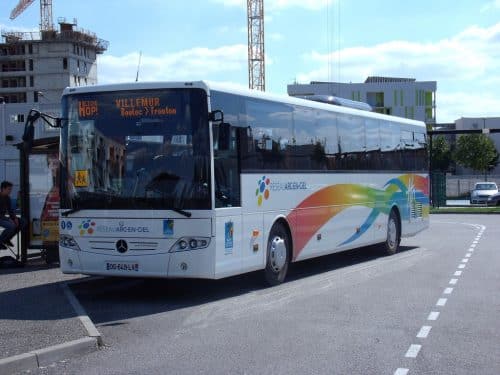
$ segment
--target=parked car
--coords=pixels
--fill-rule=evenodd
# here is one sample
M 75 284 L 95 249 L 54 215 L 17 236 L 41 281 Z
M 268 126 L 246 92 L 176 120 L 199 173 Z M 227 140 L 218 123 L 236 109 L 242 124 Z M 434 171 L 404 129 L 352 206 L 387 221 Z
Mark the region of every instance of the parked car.
M 470 200 L 470 204 L 485 204 L 488 202 L 488 198 L 498 193 L 499 193 L 498 186 L 493 182 L 477 182 L 475 186 L 471 193 Z
M 490 206 L 500 206 L 500 192 L 489 197 L 487 201 L 487 205 Z

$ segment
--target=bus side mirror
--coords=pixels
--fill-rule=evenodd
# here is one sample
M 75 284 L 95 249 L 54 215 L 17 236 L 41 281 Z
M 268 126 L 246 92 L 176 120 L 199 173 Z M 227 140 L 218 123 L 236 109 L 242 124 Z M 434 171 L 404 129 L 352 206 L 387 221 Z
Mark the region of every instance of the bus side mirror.
M 220 123 L 224 122 L 224 115 L 222 111 L 220 110 L 215 110 L 209 113 L 209 120 L 213 122 Z

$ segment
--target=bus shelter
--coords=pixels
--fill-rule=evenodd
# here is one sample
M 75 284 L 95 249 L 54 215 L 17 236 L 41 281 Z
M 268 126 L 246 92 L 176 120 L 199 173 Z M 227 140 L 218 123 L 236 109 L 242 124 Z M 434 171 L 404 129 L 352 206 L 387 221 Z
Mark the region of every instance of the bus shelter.
M 42 256 L 47 263 L 58 261 L 58 250 L 59 230 L 58 221 L 59 199 L 59 136 L 33 140 L 28 148 L 21 144 L 17 145 L 20 151 L 20 190 L 18 199 L 21 210 L 21 215 L 27 220 L 28 224 L 21 233 L 17 257 L 23 265 L 29 258 Z

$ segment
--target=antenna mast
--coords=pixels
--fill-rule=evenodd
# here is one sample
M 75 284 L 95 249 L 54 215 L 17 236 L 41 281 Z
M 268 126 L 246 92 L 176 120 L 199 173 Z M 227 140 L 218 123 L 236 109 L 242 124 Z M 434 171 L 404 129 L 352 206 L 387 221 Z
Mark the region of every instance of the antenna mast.
M 139 56 L 138 65 L 137 69 L 135 82 L 138 82 L 139 74 L 140 67 L 141 61 L 142 51 L 140 51 Z

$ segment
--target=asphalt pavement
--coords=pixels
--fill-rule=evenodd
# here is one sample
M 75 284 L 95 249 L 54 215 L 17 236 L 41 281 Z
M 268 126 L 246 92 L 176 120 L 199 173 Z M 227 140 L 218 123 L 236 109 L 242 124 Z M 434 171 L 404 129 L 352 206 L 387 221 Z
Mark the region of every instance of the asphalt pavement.
M 86 316 L 71 292 L 69 284 L 73 281 L 83 277 L 62 274 L 57 264 L 48 266 L 42 259 L 29 259 L 25 267 L 17 267 L 6 262 L 0 262 L 0 374 L 4 375 L 33 370 L 78 355 L 84 354 L 96 350 L 101 342 L 100 336 Z M 9 251 L 0 250 L 0 259 L 12 255 Z

